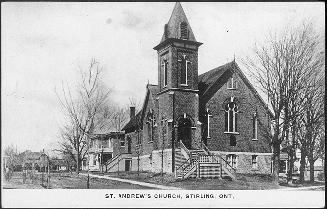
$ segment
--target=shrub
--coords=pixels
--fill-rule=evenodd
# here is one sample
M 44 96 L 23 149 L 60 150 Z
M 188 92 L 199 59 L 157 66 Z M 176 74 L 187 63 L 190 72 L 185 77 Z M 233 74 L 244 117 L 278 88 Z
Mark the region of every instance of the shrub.
M 320 172 L 317 176 L 318 180 L 321 181 L 325 181 L 325 176 L 324 172 Z

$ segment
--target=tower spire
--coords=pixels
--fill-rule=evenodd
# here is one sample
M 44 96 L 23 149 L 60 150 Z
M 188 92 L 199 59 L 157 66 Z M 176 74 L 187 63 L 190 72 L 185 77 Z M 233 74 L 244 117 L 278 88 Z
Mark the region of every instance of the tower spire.
M 196 40 L 185 13 L 180 3 L 181 2 L 176 2 L 172 13 L 168 22 L 165 26 L 163 35 L 160 43 L 161 43 L 170 38 L 174 38 L 179 39 L 181 38 L 196 42 Z M 186 30 L 188 36 L 184 37 L 183 31 L 181 35 L 181 28 Z

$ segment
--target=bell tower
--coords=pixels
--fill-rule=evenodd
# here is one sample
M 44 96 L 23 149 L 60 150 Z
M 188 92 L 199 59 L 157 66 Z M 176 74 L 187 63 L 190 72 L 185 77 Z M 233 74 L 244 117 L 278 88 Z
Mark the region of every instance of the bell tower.
M 156 97 L 159 101 L 159 120 L 168 121 L 168 135 L 173 128 L 172 134 L 176 134 L 174 136 L 170 135 L 173 140 L 178 141 L 182 141 L 187 148 L 192 149 L 199 147 L 201 138 L 200 122 L 198 122 L 199 103 L 198 90 L 198 47 L 203 44 L 196 40 L 187 18 L 180 3 L 176 2 L 172 13 L 168 22 L 164 27 L 164 33 L 159 44 L 153 48 L 158 52 L 158 84 L 159 92 Z M 171 146 L 171 142 L 169 136 L 167 138 L 167 145 Z M 164 122 L 161 124 L 164 126 Z

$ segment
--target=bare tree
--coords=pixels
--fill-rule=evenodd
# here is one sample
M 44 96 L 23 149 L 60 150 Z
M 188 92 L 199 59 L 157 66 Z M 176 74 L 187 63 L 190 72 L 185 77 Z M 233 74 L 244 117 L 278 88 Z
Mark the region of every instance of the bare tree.
M 103 124 L 106 118 L 110 114 L 107 107 L 109 96 L 111 90 L 105 87 L 105 86 L 101 81 L 101 77 L 103 68 L 99 66 L 99 63 L 93 58 L 87 70 L 83 70 L 80 68 L 81 81 L 79 83 L 78 88 L 74 95 L 72 93 L 71 88 L 67 85 L 62 84 L 61 88 L 62 96 L 61 96 L 56 92 L 64 113 L 67 118 L 67 122 L 61 129 L 61 134 L 62 142 L 60 142 L 61 147 L 59 150 L 71 156 L 76 161 L 76 171 L 79 172 L 81 165 L 81 161 L 85 156 L 88 150 L 87 144 L 90 136 L 94 131 L 95 129 Z
M 324 154 L 325 143 L 324 136 L 325 126 L 324 119 L 325 121 L 324 103 L 325 99 L 324 72 L 324 68 L 317 68 L 315 73 L 308 78 L 309 81 L 308 86 L 308 91 L 306 95 L 306 101 L 302 104 L 304 108 L 304 115 L 299 119 L 301 119 L 298 125 L 299 129 L 299 142 L 301 148 L 301 152 L 300 181 L 303 182 L 304 180 L 304 172 L 306 164 L 305 158 L 308 157 L 310 165 L 310 181 L 313 182 L 314 180 L 314 162 L 320 157 Z
M 111 120 L 111 125 L 113 129 L 117 132 L 121 131 L 121 130 L 128 120 L 128 110 L 127 108 L 119 107 L 118 106 L 113 109 L 113 112 Z
M 19 155 L 16 148 L 15 149 L 14 145 L 9 145 L 11 146 L 7 146 L 4 150 L 4 157 L 5 155 L 7 159 L 6 163 L 9 169 L 10 168 L 12 170 L 14 166 L 18 164 L 20 162 Z
M 273 119 L 274 124 L 273 129 L 272 141 L 273 153 L 273 175 L 276 182 L 278 181 L 280 154 L 280 147 L 282 143 L 289 139 L 292 122 L 295 123 L 295 118 L 301 114 L 300 110 L 296 108 L 300 101 L 296 99 L 301 91 L 306 88 L 306 84 L 305 79 L 312 73 L 314 69 L 320 68 L 324 63 L 321 54 L 320 39 L 314 32 L 312 24 L 305 24 L 296 28 L 291 28 L 280 34 L 270 35 L 265 45 L 254 47 L 254 56 L 246 58 L 243 62 L 248 69 L 251 75 L 255 80 L 261 90 L 267 94 L 268 99 L 268 103 L 272 109 L 274 114 Z M 291 149 L 292 153 L 295 151 Z

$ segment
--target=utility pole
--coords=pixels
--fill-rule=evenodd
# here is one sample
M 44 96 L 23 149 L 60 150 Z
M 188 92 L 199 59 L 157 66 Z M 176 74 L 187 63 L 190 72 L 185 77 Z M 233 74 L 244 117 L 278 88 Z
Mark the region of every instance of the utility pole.
M 173 105 L 172 122 L 172 172 L 176 171 L 175 170 L 175 113 L 174 115 L 175 111 L 175 93 L 173 92 L 169 93 L 172 94 L 173 100 Z
M 47 187 L 49 190 L 50 186 L 50 162 L 49 157 L 47 154 L 48 168 L 48 176 Z
M 161 175 L 163 178 L 163 174 L 164 160 L 164 143 L 166 123 L 165 124 L 166 119 L 164 117 L 162 120 L 162 144 L 161 159 L 162 162 L 160 163 L 162 164 L 161 169 Z

